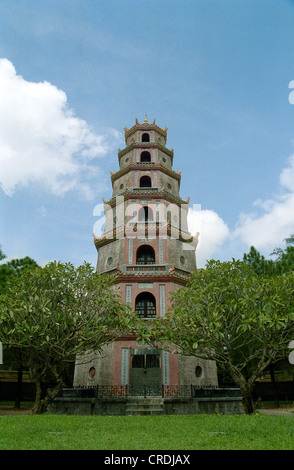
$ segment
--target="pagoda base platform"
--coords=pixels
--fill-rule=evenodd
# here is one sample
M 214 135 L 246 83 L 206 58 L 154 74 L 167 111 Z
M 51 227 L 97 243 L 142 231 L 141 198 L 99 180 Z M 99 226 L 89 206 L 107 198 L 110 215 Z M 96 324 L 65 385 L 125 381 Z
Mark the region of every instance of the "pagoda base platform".
M 219 414 L 221 415 L 238 414 L 243 414 L 244 412 L 240 390 L 231 388 L 192 388 L 194 386 L 186 388 L 186 394 L 174 396 L 162 395 L 157 396 L 145 394 L 138 396 L 133 396 L 126 393 L 117 394 L 117 392 L 121 387 L 115 388 L 116 394 L 102 393 L 103 387 L 90 389 L 82 388 L 64 389 L 62 395 L 55 398 L 48 408 L 48 414 L 85 415 L 169 415 Z M 192 393 L 189 397 L 189 389 Z M 110 390 L 108 385 L 106 390 Z

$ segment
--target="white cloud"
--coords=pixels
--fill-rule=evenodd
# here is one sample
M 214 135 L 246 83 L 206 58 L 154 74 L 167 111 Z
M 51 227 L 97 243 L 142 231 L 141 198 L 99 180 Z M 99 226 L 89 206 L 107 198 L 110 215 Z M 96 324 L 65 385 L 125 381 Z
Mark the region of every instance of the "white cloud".
M 194 206 L 190 208 L 188 214 L 188 227 L 192 235 L 199 233 L 199 241 L 196 252 L 197 265 L 199 268 L 205 266 L 207 260 L 211 259 L 229 237 L 229 229 L 225 222 L 221 219 L 217 213 L 211 210 L 201 210 L 200 207 Z
M 261 214 L 257 211 L 251 214 L 242 214 L 240 215 L 237 227 L 233 235 L 240 238 L 249 246 L 253 245 L 259 250 L 271 250 L 280 245 L 284 239 L 294 232 L 294 156 L 291 156 L 288 161 L 289 165 L 281 172 L 280 181 L 282 191 L 280 195 L 272 199 L 264 201 L 256 201 L 254 205 L 262 210 Z
M 76 117 L 74 111 L 68 108 L 67 97 L 64 92 L 48 82 L 37 83 L 26 81 L 22 76 L 18 75 L 12 63 L 7 59 L 0 59 L 0 186 L 5 193 L 10 196 L 20 187 L 26 187 L 37 182 L 55 195 L 60 195 L 74 189 L 79 191 L 88 198 L 93 196 L 88 179 L 99 172 L 97 165 L 91 166 L 90 162 L 93 158 L 104 156 L 118 141 L 119 133 L 113 130 L 103 135 L 99 135 L 92 131 L 86 121 Z
M 294 193 L 294 155 L 292 155 L 289 159 L 289 166 L 283 170 L 280 176 L 280 182 L 282 186 Z
M 294 154 L 288 159 L 288 166 L 281 171 L 280 178 L 280 193 L 271 199 L 265 200 L 258 200 L 253 203 L 253 212 L 248 214 L 241 213 L 234 230 L 230 230 L 224 221 L 220 218 L 218 214 L 211 210 L 202 210 L 196 206 L 189 210 L 188 219 L 189 230 L 193 234 L 200 232 L 199 241 L 196 253 L 198 267 L 205 266 L 206 261 L 213 258 L 220 259 L 224 257 L 227 259 L 234 257 L 242 257 L 245 252 L 253 245 L 267 256 L 278 246 L 282 245 L 284 239 L 294 233 Z

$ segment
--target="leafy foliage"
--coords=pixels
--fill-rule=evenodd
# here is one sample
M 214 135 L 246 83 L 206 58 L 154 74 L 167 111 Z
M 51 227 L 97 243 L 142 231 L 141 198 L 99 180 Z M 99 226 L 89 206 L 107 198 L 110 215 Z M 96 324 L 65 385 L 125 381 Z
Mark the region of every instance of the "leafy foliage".
M 148 328 L 142 329 L 142 338 L 146 341 L 152 341 L 162 348 L 168 348 L 170 344 L 175 346 L 177 352 L 217 361 L 218 365 L 225 369 L 242 390 L 248 412 L 252 411 L 253 404 L 251 398 L 254 383 L 268 364 L 286 356 L 289 341 L 294 338 L 294 272 L 274 277 L 257 275 L 247 263 L 233 260 L 232 262 L 209 261 L 205 268 L 194 271 L 186 288 L 174 292 L 172 308 L 168 315 L 153 322 Z
M 285 273 L 290 272 L 294 270 L 294 234 L 284 240 L 286 244 L 286 249 L 279 248 L 275 248 L 271 255 L 276 257 L 275 260 L 271 259 L 267 259 L 257 251 L 255 247 L 252 246 L 248 254 L 244 254 L 243 260 L 254 270 L 256 274 L 261 275 L 279 275 Z
M 38 265 L 33 259 L 29 257 L 18 259 L 14 259 L 0 265 L 0 293 L 5 291 L 11 282 L 13 282 L 14 278 L 19 276 L 23 274 L 27 270 L 37 267 Z M 0 249 L 0 260 L 5 258 L 5 254 L 4 256 Z M 2 259 L 1 257 L 2 254 Z
M 0 248 L 0 261 L 4 259 L 4 263 L 0 264 L 0 293 L 2 293 L 13 283 L 15 278 L 20 276 L 27 270 L 33 269 L 38 266 L 36 262 L 32 258 L 27 257 L 20 259 L 14 259 L 9 261 L 5 260 L 6 256 L 4 254 Z M 22 385 L 22 376 L 23 368 L 27 366 L 23 363 L 23 358 L 22 351 L 18 348 L 12 348 L 8 349 L 4 347 L 5 353 L 5 364 L 9 363 L 10 367 L 12 364 L 18 371 L 18 383 L 16 389 L 15 408 L 19 408 L 20 404 Z
M 103 345 L 109 343 L 129 330 L 131 325 L 132 315 L 128 313 L 113 285 L 113 281 L 109 277 L 96 274 L 88 263 L 76 269 L 69 263 L 64 264 L 55 262 L 49 264 L 43 268 L 38 267 L 32 270 L 26 270 L 23 275 L 15 279 L 13 283 L 0 298 L 0 341 L 9 346 L 20 348 L 35 380 L 40 382 L 47 371 L 52 371 L 60 388 L 62 384 L 60 373 L 61 366 L 64 361 L 72 361 L 75 356 L 86 351 L 100 351 Z

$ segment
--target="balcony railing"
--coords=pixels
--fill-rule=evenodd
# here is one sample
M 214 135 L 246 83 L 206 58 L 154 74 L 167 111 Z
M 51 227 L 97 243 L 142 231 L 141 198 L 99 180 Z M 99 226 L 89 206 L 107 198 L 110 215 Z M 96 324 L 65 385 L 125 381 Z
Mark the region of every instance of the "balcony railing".
M 146 265 L 133 265 L 121 266 L 122 271 L 131 272 L 129 271 L 136 272 L 167 272 L 173 267 L 170 265 L 161 265 L 150 264 Z
M 121 265 L 120 268 L 122 272 L 128 274 L 128 273 L 145 274 L 149 273 L 150 274 L 154 273 L 155 275 L 168 274 L 172 271 L 176 275 L 181 278 L 188 279 L 191 274 L 190 271 L 188 271 L 175 267 L 171 265 L 159 265 L 153 264 L 141 265 L 135 264 L 137 265 Z

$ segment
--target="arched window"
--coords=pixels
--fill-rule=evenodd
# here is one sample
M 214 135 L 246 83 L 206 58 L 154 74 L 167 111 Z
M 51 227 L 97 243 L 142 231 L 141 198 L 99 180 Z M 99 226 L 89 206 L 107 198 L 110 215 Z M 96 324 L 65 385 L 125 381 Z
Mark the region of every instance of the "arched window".
M 142 142 L 148 142 L 150 141 L 150 137 L 148 133 L 143 133 L 142 136 Z
M 147 245 L 143 245 L 139 247 L 137 251 L 137 255 L 136 264 L 143 265 L 150 264 L 154 264 L 155 262 L 155 253 L 152 247 Z
M 152 209 L 147 206 L 144 206 L 140 208 L 138 215 L 138 221 L 141 222 L 153 221 L 153 213 Z
M 141 153 L 140 160 L 142 162 L 151 162 L 151 157 L 150 152 L 146 151 L 144 151 Z
M 153 294 L 146 292 L 144 292 L 139 294 L 136 298 L 135 305 L 135 310 L 137 314 L 138 317 L 143 318 L 154 318 L 156 315 L 156 302 L 155 298 Z
M 151 187 L 151 178 L 148 176 L 142 176 L 140 179 L 140 187 Z

